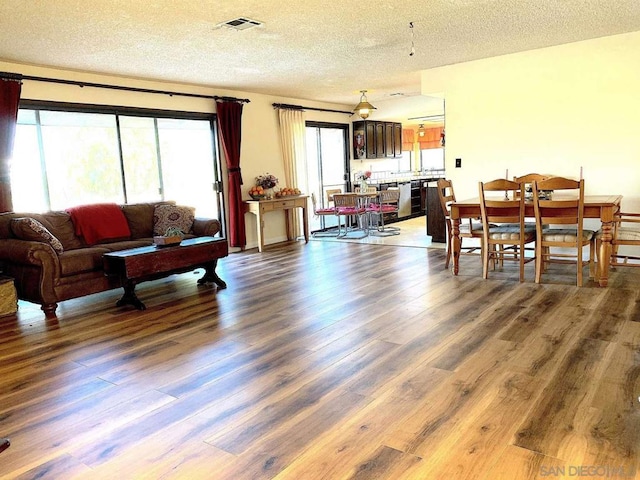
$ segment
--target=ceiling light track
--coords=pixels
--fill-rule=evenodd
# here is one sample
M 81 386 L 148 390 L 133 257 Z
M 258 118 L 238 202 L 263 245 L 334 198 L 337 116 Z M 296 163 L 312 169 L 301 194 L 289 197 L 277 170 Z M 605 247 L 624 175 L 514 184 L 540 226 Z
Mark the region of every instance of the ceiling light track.
M 431 115 L 415 117 L 408 118 L 407 120 L 431 120 L 433 121 L 444 120 L 444 114 L 437 114 L 435 115 Z

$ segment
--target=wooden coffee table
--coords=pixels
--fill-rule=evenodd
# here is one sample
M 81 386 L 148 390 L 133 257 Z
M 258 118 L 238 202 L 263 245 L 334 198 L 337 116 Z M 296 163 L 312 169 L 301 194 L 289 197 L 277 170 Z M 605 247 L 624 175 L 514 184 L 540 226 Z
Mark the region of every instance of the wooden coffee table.
M 118 307 L 129 303 L 140 310 L 146 309 L 144 303 L 138 299 L 135 293 L 135 287 L 137 283 L 161 278 L 174 274 L 187 272 L 199 268 L 205 268 L 205 275 L 197 281 L 198 284 L 215 283 L 219 289 L 224 289 L 227 285 L 215 272 L 218 259 L 228 255 L 228 244 L 226 239 L 211 237 L 198 237 L 184 240 L 178 245 L 159 247 L 154 245 L 107 253 L 103 255 L 105 275 L 116 275 L 120 277 L 124 290 L 122 298 L 116 303 Z

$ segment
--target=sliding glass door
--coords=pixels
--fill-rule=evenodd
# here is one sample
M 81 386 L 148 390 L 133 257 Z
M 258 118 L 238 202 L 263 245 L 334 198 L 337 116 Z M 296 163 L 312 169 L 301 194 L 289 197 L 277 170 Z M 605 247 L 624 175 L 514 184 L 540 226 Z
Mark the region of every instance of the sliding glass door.
M 315 195 L 318 208 L 330 206 L 327 196 L 327 190 L 339 189 L 345 193 L 349 171 L 348 140 L 349 124 L 341 124 L 310 122 L 306 122 L 306 138 L 308 183 L 311 194 Z M 317 231 L 337 226 L 337 218 L 330 216 L 310 216 L 310 231 Z

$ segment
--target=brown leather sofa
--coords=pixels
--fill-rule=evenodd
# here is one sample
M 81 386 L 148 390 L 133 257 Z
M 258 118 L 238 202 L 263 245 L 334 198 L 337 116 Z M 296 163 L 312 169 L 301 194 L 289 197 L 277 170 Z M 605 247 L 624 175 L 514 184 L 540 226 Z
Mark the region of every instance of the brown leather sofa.
M 40 304 L 47 317 L 54 315 L 58 302 L 116 288 L 122 287 L 121 280 L 116 276 L 105 276 L 102 257 L 105 253 L 153 244 L 154 209 L 157 204 L 166 204 L 168 202 L 131 204 L 120 206 L 128 224 L 131 233 L 129 237 L 103 242 L 93 245 L 87 245 L 82 238 L 76 235 L 71 215 L 65 211 L 54 211 L 40 214 L 11 212 L 0 214 L 0 267 L 4 275 L 14 278 L 18 299 Z M 37 220 L 63 245 L 60 254 L 48 243 L 17 238 L 12 228 L 12 219 L 25 217 Z M 220 232 L 221 225 L 218 219 L 206 219 L 195 217 L 191 231 L 184 237 L 214 236 Z

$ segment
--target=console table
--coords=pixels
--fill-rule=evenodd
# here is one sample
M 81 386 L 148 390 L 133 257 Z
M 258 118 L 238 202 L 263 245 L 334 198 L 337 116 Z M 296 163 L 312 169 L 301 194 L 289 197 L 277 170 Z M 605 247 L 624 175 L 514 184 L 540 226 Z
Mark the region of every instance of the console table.
M 258 246 L 259 253 L 264 250 L 264 214 L 273 211 L 282 211 L 285 213 L 287 236 L 288 240 L 293 240 L 292 223 L 290 220 L 290 210 L 301 207 L 303 215 L 303 226 L 305 243 L 308 243 L 309 237 L 308 208 L 308 195 L 300 195 L 300 196 L 269 199 L 244 201 L 244 211 L 255 215 L 257 224 Z

